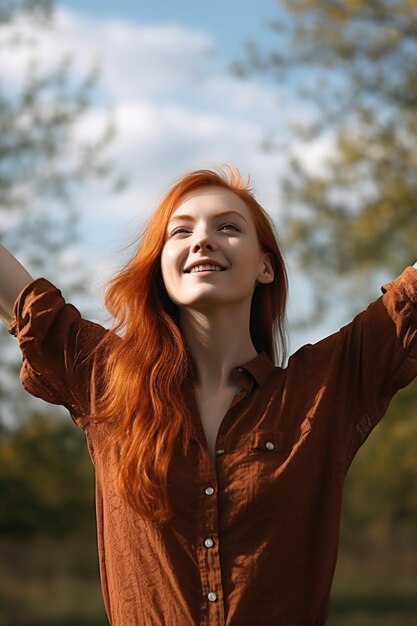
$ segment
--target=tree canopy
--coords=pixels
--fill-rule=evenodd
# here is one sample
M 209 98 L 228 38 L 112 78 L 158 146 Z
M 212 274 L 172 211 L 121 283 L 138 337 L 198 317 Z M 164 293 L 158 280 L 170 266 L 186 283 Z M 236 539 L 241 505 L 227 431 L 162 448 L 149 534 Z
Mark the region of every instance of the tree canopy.
M 417 153 L 415 147 L 417 140 L 417 2 L 413 0 L 376 0 L 370 3 L 363 0 L 278 0 L 277 19 L 271 19 L 268 26 L 276 35 L 276 46 L 268 51 L 254 41 L 246 43 L 246 58 L 233 64 L 233 71 L 243 77 L 259 73 L 273 76 L 277 82 L 277 89 L 294 98 L 298 119 L 293 124 L 289 119 L 290 139 L 287 145 L 289 172 L 283 179 L 283 240 L 297 263 L 312 280 L 315 287 L 316 309 L 307 322 L 320 318 L 334 297 L 334 285 L 342 280 L 346 300 L 355 312 L 369 298 L 370 284 L 384 276 L 390 280 L 417 260 Z M 305 163 L 302 146 L 322 146 L 324 155 L 319 171 Z
M 79 213 L 75 200 L 90 181 L 100 181 L 108 187 L 109 193 L 118 193 L 126 184 L 126 178 L 116 171 L 108 151 L 116 134 L 116 128 L 109 110 L 104 127 L 95 138 L 85 138 L 76 130 L 96 103 L 94 99 L 99 76 L 99 66 L 92 65 L 83 78 L 75 79 L 71 71 L 72 55 L 50 60 L 44 65 L 36 50 L 41 37 L 54 27 L 54 3 L 48 0 L 0 0 L 0 52 L 2 56 L 2 69 L 0 79 L 0 242 L 18 257 L 32 275 L 44 276 L 53 259 L 54 267 L 66 268 L 66 251 L 74 248 L 79 241 L 78 227 Z M 12 365 L 6 362 L 4 352 L 1 360 L 0 397 L 3 402 L 13 393 L 13 385 L 7 385 L 10 370 L 14 369 L 17 381 L 20 364 Z M 64 286 L 73 294 L 85 292 L 86 276 L 81 261 L 70 261 L 75 279 Z M 7 59 L 23 58 L 24 70 L 7 72 Z

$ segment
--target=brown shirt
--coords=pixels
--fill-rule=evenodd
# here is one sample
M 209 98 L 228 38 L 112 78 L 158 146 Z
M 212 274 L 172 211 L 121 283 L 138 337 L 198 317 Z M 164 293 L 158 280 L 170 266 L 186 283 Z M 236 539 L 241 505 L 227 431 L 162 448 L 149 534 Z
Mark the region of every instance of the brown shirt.
M 20 381 L 28 392 L 53 404 L 65 405 L 75 423 L 84 430 L 96 477 L 96 501 L 99 561 L 104 602 L 112 626 L 322 626 L 326 621 L 338 549 L 340 518 L 344 479 L 355 454 L 385 413 L 393 394 L 417 377 L 417 270 L 410 266 L 397 278 L 381 287 L 383 295 L 337 332 L 315 344 L 307 344 L 291 355 L 287 368 L 276 367 L 264 352 L 232 371 L 239 390 L 222 422 L 217 436 L 215 466 L 207 454 L 205 438 L 193 390 L 188 393 L 194 415 L 195 435 L 188 458 L 178 457 L 171 469 L 168 482 L 176 516 L 163 531 L 134 513 L 117 494 L 115 456 L 102 454 L 103 427 L 86 421 L 86 389 L 93 364 L 78 359 L 79 350 L 89 341 L 96 341 L 106 330 L 100 325 L 83 319 L 73 305 L 66 303 L 58 289 L 43 277 L 24 287 L 16 302 L 9 332 L 18 338 L 23 357 Z

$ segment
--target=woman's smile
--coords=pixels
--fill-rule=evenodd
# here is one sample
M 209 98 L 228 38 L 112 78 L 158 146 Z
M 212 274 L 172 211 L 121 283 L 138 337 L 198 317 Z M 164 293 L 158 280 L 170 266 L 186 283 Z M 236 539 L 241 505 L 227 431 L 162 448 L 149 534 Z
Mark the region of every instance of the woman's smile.
M 188 275 L 202 275 L 206 276 L 212 274 L 219 274 L 224 272 L 228 270 L 203 270 L 201 271 L 194 271 L 188 272 Z

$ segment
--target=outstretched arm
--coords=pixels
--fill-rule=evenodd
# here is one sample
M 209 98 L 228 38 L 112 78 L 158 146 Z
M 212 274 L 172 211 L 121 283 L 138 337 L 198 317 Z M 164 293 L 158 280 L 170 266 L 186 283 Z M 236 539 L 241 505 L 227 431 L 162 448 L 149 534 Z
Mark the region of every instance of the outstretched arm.
M 25 286 L 34 280 L 33 278 L 20 263 L 7 249 L 0 245 L 0 318 L 8 327 L 13 317 L 13 307 L 18 295 L 22 291 Z

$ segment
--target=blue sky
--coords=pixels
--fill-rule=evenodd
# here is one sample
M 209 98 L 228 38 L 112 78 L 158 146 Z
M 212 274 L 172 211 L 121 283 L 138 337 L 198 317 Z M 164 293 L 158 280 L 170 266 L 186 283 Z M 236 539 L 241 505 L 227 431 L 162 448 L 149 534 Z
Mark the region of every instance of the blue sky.
M 46 30 L 25 23 L 15 26 L 37 42 L 34 48 L 17 50 L 4 47 L 0 56 L 0 82 L 7 93 L 16 93 L 26 74 L 28 62 L 35 55 L 42 71 L 48 75 L 68 52 L 73 60 L 71 77 L 78 86 L 95 62 L 100 63 L 99 87 L 91 107 L 73 130 L 75 142 L 89 142 L 99 137 L 111 113 L 118 132 L 109 152 L 117 170 L 128 175 L 131 184 L 120 194 L 113 196 L 102 182 L 90 183 L 77 198 L 80 240 L 52 260 L 45 259 L 44 276 L 61 290 L 66 300 L 78 308 L 84 318 L 109 326 L 103 296 L 105 285 L 134 253 L 135 247 L 129 247 L 163 195 L 177 177 L 193 169 L 227 163 L 237 165 L 245 179 L 250 174 L 256 197 L 274 221 L 278 232 L 281 218 L 294 207 L 286 207 L 280 192 L 288 156 L 284 149 L 265 153 L 261 141 L 273 135 L 312 172 L 322 171 L 324 160 L 333 150 L 333 137 L 327 135 L 314 142 L 303 143 L 289 132 L 290 122 L 301 122 L 309 115 L 305 103 L 296 99 L 292 87 L 287 81 L 276 85 L 268 76 L 241 81 L 230 74 L 230 63 L 244 57 L 244 41 L 251 39 L 261 42 L 263 50 L 274 49 L 276 38 L 264 25 L 267 20 L 279 17 L 277 0 L 260 0 L 244 3 L 240 0 L 202 2 L 185 0 L 144 2 L 84 0 L 62 1 L 57 4 L 54 25 Z M 280 241 L 289 276 L 289 297 L 287 311 L 290 355 L 303 345 L 321 340 L 352 320 L 346 311 L 343 281 L 335 281 L 332 305 L 321 325 L 297 332 L 292 324 L 311 309 L 313 287 L 297 264 L 282 237 Z M 36 221 L 46 213 L 63 211 L 59 205 L 36 204 L 36 196 L 31 196 L 31 210 L 28 221 Z M 72 294 L 69 287 L 82 275 L 87 294 Z M 369 289 L 370 301 L 380 296 L 380 284 L 372 284 Z M 18 259 L 33 273 L 23 245 Z M 15 342 L 10 341 L 10 348 L 19 360 L 20 352 Z M 2 27 L 0 36 L 8 36 L 7 29 Z M 393 276 L 384 276 L 380 282 L 388 282 Z
M 78 83 L 96 60 L 101 68 L 98 93 L 93 105 L 74 130 L 74 139 L 88 141 L 99 136 L 111 111 L 118 133 L 110 151 L 118 169 L 130 176 L 129 188 L 115 197 L 101 183 L 91 183 L 78 198 L 81 244 L 68 254 L 82 259 L 90 277 L 88 298 L 73 301 L 85 317 L 104 324 L 106 314 L 101 301 L 105 284 L 133 251 L 123 256 L 123 250 L 132 240 L 173 180 L 189 170 L 228 162 L 238 166 L 244 177 L 250 174 L 257 198 L 278 225 L 286 209 L 280 197 L 280 180 L 285 172 L 286 163 L 283 152 L 267 153 L 262 147 L 262 140 L 274 133 L 282 140 L 287 139 L 288 121 L 303 119 L 307 112 L 302 102 L 294 102 L 289 84 L 276 85 L 267 77 L 241 81 L 230 74 L 230 63 L 243 55 L 243 42 L 248 39 L 260 40 L 265 47 L 273 47 L 276 38 L 264 25 L 267 20 L 278 16 L 277 3 L 273 0 L 244 3 L 233 0 L 202 3 L 183 0 L 172 3 L 99 2 L 95 0 L 75 1 L 57 3 L 53 29 L 36 32 L 29 26 L 30 33 L 37 38 L 36 54 L 45 73 L 54 68 L 64 54 L 71 53 L 73 58 L 72 77 Z M 312 288 L 292 261 L 282 241 L 290 282 L 288 316 L 289 322 L 310 307 Z M 321 325 L 308 331 L 291 333 L 290 354 L 305 343 L 316 341 L 336 330 L 347 320 L 335 315 L 336 308 Z M 308 145 L 291 142 L 291 150 L 302 158 L 307 167 L 316 171 L 331 148 L 331 140 L 325 137 Z M 23 74 L 28 55 L 14 53 L 0 56 L 0 76 L 11 89 Z M 58 264 L 52 264 L 46 277 L 65 291 L 64 273 Z
M 215 0 L 207 1 L 177 0 L 171 3 L 166 1 L 154 0 L 152 2 L 114 1 L 103 2 L 99 0 L 72 0 L 66 2 L 62 1 L 56 4 L 78 12 L 100 17 L 112 18 L 119 17 L 141 23 L 179 23 L 193 30 L 201 30 L 209 32 L 218 45 L 224 59 L 231 59 L 240 55 L 242 48 L 242 42 L 246 39 L 261 38 L 265 42 L 275 42 L 274 35 L 263 25 L 266 21 L 277 16 L 279 11 L 279 3 L 275 0 L 258 0 L 254 2 L 242 2 L 242 0 Z

